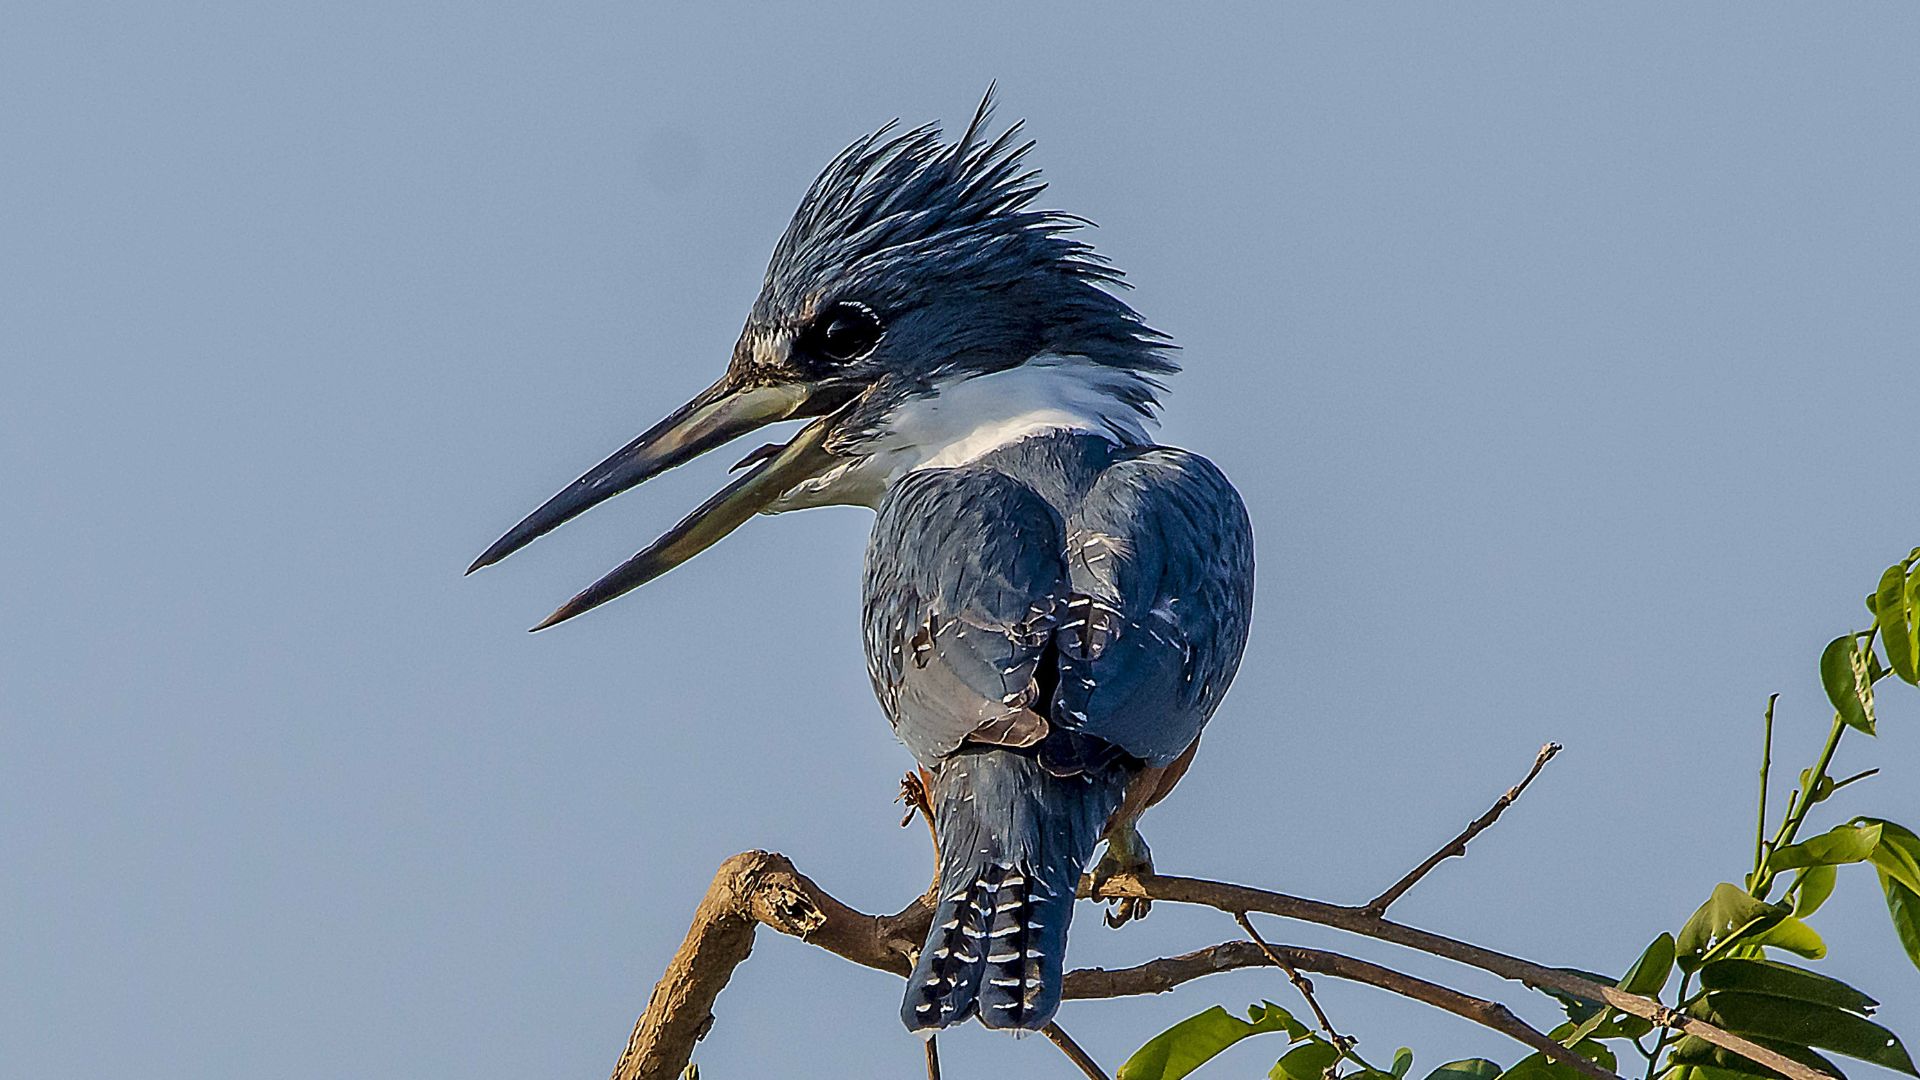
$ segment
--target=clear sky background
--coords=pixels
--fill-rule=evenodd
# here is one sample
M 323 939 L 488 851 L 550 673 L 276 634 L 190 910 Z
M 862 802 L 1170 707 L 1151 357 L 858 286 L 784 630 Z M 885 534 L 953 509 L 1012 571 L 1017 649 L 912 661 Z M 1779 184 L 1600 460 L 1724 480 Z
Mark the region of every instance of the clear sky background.
M 0 861 L 0 1076 L 231 1078 L 600 1077 L 610 1068 L 717 863 L 745 847 L 777 848 L 851 904 L 892 911 L 926 883 L 925 836 L 890 803 L 908 761 L 869 696 L 855 622 L 867 512 L 840 508 L 763 519 L 645 591 L 547 634 L 524 629 L 714 490 L 730 457 L 715 456 L 603 508 L 489 572 L 462 579 L 467 561 L 527 510 L 718 374 L 800 192 L 839 147 L 887 119 L 962 121 L 996 78 L 1006 119 L 1028 117 L 1054 205 L 1098 220 L 1097 245 L 1130 273 L 1137 307 L 1186 346 L 1163 437 L 1214 457 L 1243 490 L 1259 533 L 1259 603 L 1248 659 L 1184 787 L 1146 821 L 1160 867 L 1350 902 L 1371 896 L 1484 808 L 1550 738 L 1568 747 L 1514 812 L 1395 908 L 1405 921 L 1551 962 L 1616 971 L 1746 864 L 1762 702 L 1781 691 L 1780 780 L 1809 763 L 1827 723 L 1814 663 L 1887 563 L 1920 541 L 1914 380 L 1920 312 L 1920 7 L 1909 5 L 1017 5 L 87 4 L 11 4 L 0 39 Z M 895 1020 L 899 981 L 769 934 L 721 998 L 704 1076 L 917 1076 L 919 1047 Z M 1839 963 L 1920 1041 L 1920 975 L 1900 957 L 1870 872 L 1855 869 L 1817 920 Z M 1110 1068 L 1160 1026 L 1214 1003 L 1298 1002 L 1278 975 L 1244 971 L 1149 1000 L 1068 1004 L 1060 1019 Z M 1369 1054 L 1520 1056 L 1502 1037 L 1368 989 L 1322 980 L 1327 1007 Z M 1839 767 L 1885 769 L 1835 809 L 1920 821 L 1920 694 L 1894 688 L 1877 745 L 1848 748 Z M 1072 961 L 1117 965 L 1234 936 L 1226 915 L 1160 906 L 1146 924 L 1111 933 L 1083 907 Z M 1075 1075 L 1051 1046 L 969 1030 L 943 1041 L 951 1077 Z M 1349 948 L 1477 992 L 1503 989 L 1469 970 L 1274 921 L 1275 940 Z M 1252 1043 L 1202 1075 L 1260 1076 L 1280 1047 Z

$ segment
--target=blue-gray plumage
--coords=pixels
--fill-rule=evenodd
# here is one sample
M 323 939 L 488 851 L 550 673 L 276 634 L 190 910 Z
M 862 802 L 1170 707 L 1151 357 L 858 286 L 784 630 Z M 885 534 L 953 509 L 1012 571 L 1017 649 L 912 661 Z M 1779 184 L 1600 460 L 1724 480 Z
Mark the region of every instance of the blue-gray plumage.
M 989 1027 L 1038 1030 L 1058 1007 L 1074 888 L 1103 837 L 1109 844 L 1096 875 L 1151 866 L 1134 822 L 1181 777 L 1238 664 L 1248 631 L 1253 579 L 1251 528 L 1236 492 L 1206 459 L 1150 440 L 1162 375 L 1175 371 L 1166 340 L 1115 295 L 1121 276 L 1074 235 L 1082 220 L 1030 206 L 1042 189 L 1013 128 L 985 142 L 986 103 L 953 145 L 931 127 L 864 137 L 838 156 L 811 187 L 779 243 L 723 378 L 533 512 L 474 563 L 491 564 L 592 505 L 750 430 L 791 417 L 809 421 L 790 441 L 749 454 L 746 472 L 654 543 L 554 613 L 542 628 L 594 607 L 688 560 L 754 515 L 839 503 L 877 510 L 864 576 L 864 641 L 872 683 L 895 732 L 917 760 L 933 813 L 938 852 L 937 913 L 909 984 L 901 1015 L 910 1028 L 927 1032 L 976 1015 Z
M 1072 894 L 1106 825 L 1133 782 L 1151 767 L 1168 767 L 1193 745 L 1237 667 L 1247 631 L 1252 575 L 1251 533 L 1239 499 L 1216 468 L 1196 455 L 1165 447 L 1125 447 L 1098 435 L 1064 432 L 1030 436 L 960 467 L 917 471 L 896 482 L 881 503 L 867 554 L 864 587 L 865 640 L 871 681 L 897 733 L 929 775 L 941 850 L 940 903 L 902 1010 L 911 1028 L 939 1028 L 975 1012 L 990 1027 L 1032 1029 L 1046 1024 L 1057 1007 Z

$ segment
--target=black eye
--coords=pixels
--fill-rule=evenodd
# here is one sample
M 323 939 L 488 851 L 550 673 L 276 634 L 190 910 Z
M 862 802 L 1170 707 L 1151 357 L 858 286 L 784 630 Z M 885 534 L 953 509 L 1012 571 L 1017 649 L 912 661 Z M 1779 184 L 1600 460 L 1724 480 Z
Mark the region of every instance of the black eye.
M 831 305 L 819 314 L 803 334 L 802 347 L 819 358 L 842 363 L 859 359 L 871 352 L 883 334 L 883 326 L 877 315 L 863 304 L 842 302 Z

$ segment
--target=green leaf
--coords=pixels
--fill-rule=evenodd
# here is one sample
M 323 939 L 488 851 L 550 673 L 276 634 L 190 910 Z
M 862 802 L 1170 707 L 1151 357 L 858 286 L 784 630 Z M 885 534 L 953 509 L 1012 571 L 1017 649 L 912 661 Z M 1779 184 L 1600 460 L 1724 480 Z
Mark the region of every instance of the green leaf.
M 1733 1052 L 1714 1045 L 1696 1036 L 1687 1035 L 1676 1041 L 1669 1061 L 1677 1065 L 1706 1066 L 1696 1071 L 1717 1073 L 1717 1080 L 1729 1080 L 1728 1075 L 1778 1078 L 1779 1073 Z M 1783 1041 L 1756 1036 L 1748 1036 L 1753 1042 L 1800 1063 L 1817 1069 L 1841 1080 L 1845 1080 L 1845 1073 L 1830 1060 L 1808 1048 Z
M 1853 634 L 1847 634 L 1833 640 L 1824 650 L 1820 662 L 1821 679 L 1829 698 L 1844 723 L 1869 735 L 1874 735 L 1873 696 L 1865 659 Z
M 1740 991 L 1713 991 L 1689 1009 L 1694 1015 L 1736 1033 L 1779 1040 L 1800 1047 L 1814 1047 L 1829 1050 L 1920 1077 L 1903 1046 L 1892 1032 L 1874 1022 L 1842 1010 L 1815 1003 Z
M 1565 1046 L 1572 1048 L 1590 1040 L 1599 1040 L 1625 1038 L 1639 1038 L 1652 1030 L 1652 1023 L 1635 1016 L 1609 1009 L 1597 1012 L 1577 1025 L 1570 1022 L 1554 1028 L 1548 1035 Z
M 1503 1073 L 1500 1080 L 1584 1080 L 1584 1075 L 1572 1066 L 1549 1058 L 1541 1053 L 1534 1053 L 1514 1064 Z M 1577 1054 L 1595 1062 L 1611 1072 L 1617 1068 L 1617 1059 L 1610 1049 L 1598 1042 L 1584 1041 L 1569 1047 Z
M 1891 920 L 1904 951 L 1915 966 L 1920 968 L 1920 837 L 1902 826 L 1880 819 L 1860 818 L 1856 821 L 1877 824 L 1881 829 L 1881 841 L 1870 857 L 1878 873 Z
M 1748 1066 L 1758 1072 L 1745 1072 L 1709 1065 L 1675 1063 L 1662 1075 L 1661 1080 L 1745 1080 L 1745 1077 L 1755 1075 L 1773 1075 L 1758 1066 Z
M 1293 1039 L 1305 1038 L 1309 1030 L 1283 1009 L 1268 1001 L 1249 1008 L 1249 1020 L 1242 1020 L 1218 1006 L 1179 1022 L 1148 1041 L 1121 1066 L 1116 1080 L 1178 1080 L 1242 1039 L 1262 1033 L 1283 1032 Z
M 1413 1065 L 1414 1059 L 1413 1051 L 1406 1047 L 1401 1047 L 1396 1050 L 1390 1069 L 1391 1074 L 1398 1078 L 1405 1078 Z
M 1676 955 L 1676 943 L 1672 935 L 1662 932 L 1643 952 L 1618 983 L 1618 988 L 1629 993 L 1657 998 L 1669 979 Z
M 1490 1060 L 1482 1058 L 1470 1058 L 1443 1064 L 1427 1075 L 1426 1080 L 1495 1080 L 1502 1072 L 1501 1066 Z
M 1856 823 L 1877 825 L 1881 830 L 1881 841 L 1870 857 L 1877 869 L 1899 881 L 1911 891 L 1920 892 L 1920 837 L 1904 827 L 1885 820 L 1863 817 L 1854 819 Z
M 1545 1057 L 1541 1054 L 1535 1053 L 1508 1068 L 1501 1076 L 1500 1080 L 1584 1080 L 1584 1075 L 1571 1066 Z
M 1723 941 L 1736 940 L 1748 934 L 1763 930 L 1788 917 L 1789 909 L 1784 905 L 1764 903 L 1730 883 L 1719 883 L 1709 898 L 1689 919 L 1676 939 L 1677 961 L 1683 971 L 1693 971 L 1711 947 Z
M 1920 624 L 1916 623 L 1916 591 L 1914 581 L 1909 579 L 1906 564 L 1896 564 L 1885 571 L 1876 590 L 1873 609 L 1881 640 L 1894 673 L 1909 684 L 1920 685 Z
M 1837 877 L 1837 868 L 1832 865 L 1814 865 L 1806 868 L 1797 876 L 1792 888 L 1794 895 L 1794 915 L 1803 918 L 1812 915 L 1821 907 L 1833 891 Z
M 1909 959 L 1916 967 L 1920 969 L 1920 894 L 1908 888 L 1900 881 L 1881 871 L 1880 878 L 1888 909 L 1898 937 Z
M 1326 1040 L 1315 1037 L 1283 1055 L 1270 1071 L 1268 1080 L 1323 1080 L 1327 1071 L 1340 1057 L 1340 1051 Z
M 1806 923 L 1797 917 L 1789 916 L 1753 935 L 1749 940 L 1750 944 L 1784 949 L 1810 959 L 1821 959 L 1826 955 L 1827 949 L 1822 938 Z
M 1703 966 L 1698 973 L 1701 986 L 1706 991 L 1732 990 L 1763 994 L 1811 1002 L 1862 1014 L 1870 1013 L 1878 1004 L 1875 1000 L 1851 986 L 1823 974 L 1773 960 L 1729 959 L 1714 961 Z
M 1651 1022 L 1568 995 L 1567 1010 L 1574 1022 L 1556 1029 L 1552 1037 L 1571 1048 L 1588 1039 L 1637 1038 L 1651 1030 Z M 1675 942 L 1671 934 L 1662 933 L 1647 947 L 1629 970 L 1615 985 L 1626 992 L 1657 998 L 1668 980 L 1675 960 Z M 1595 982 L 1608 982 L 1603 976 L 1589 975 Z
M 1836 865 L 1863 861 L 1869 858 L 1880 842 L 1882 830 L 1878 824 L 1850 824 L 1842 825 L 1805 841 L 1779 848 L 1768 859 L 1769 868 L 1776 871 L 1820 865 Z

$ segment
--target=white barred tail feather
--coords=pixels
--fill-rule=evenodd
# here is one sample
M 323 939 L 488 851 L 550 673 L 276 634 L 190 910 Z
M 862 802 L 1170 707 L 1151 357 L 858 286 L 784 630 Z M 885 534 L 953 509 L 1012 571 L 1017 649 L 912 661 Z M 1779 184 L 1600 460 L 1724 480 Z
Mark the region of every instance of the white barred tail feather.
M 1034 751 L 996 748 L 962 752 L 945 763 L 935 778 L 935 816 L 942 849 L 939 901 L 929 934 L 908 983 L 901 1019 L 915 1032 L 935 1031 L 976 1015 L 989 1028 L 1037 1031 L 1049 1022 L 1059 1006 L 1067 933 L 1079 877 L 1091 858 L 1106 821 L 1123 796 L 1128 772 L 1116 766 L 1061 777 L 1043 769 Z

